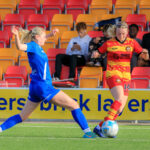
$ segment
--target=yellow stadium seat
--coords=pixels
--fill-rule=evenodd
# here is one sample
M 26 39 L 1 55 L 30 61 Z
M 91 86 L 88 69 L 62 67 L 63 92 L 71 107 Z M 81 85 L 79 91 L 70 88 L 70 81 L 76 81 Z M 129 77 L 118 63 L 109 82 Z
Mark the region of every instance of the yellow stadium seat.
M 44 0 L 40 0 L 40 3 L 43 4 L 44 2 Z
M 103 72 L 102 71 L 102 67 L 83 67 L 80 74 L 79 79 L 79 87 L 82 88 L 95 88 L 100 87 L 100 83 L 102 80 L 102 76 Z
M 0 80 L 2 80 L 3 71 L 1 65 L 0 68 Z
M 112 12 L 112 0 L 92 0 L 91 4 L 89 8 L 90 13 L 94 15 L 103 14 L 109 14 L 110 12 L 111 10 Z
M 63 48 L 67 48 L 68 44 L 72 37 L 73 38 L 78 36 L 78 35 L 77 31 L 64 31 L 60 39 L 60 46 L 58 47 Z
M 15 9 L 16 11 L 16 7 L 17 3 L 16 0 L 0 0 L 0 15 L 2 20 L 4 20 L 5 15 L 8 14 L 14 13 Z
M 58 28 L 59 30 L 59 36 L 61 36 L 64 31 L 66 31 L 71 30 L 71 29 L 73 26 L 73 18 L 72 14 L 55 14 L 52 19 L 51 24 L 51 30 L 55 28 Z
M 140 0 L 139 5 L 139 14 L 145 14 L 148 21 L 150 21 L 150 1 L 148 0 Z
M 76 25 L 78 22 L 85 22 L 87 26 L 87 31 L 92 31 L 93 29 L 93 27 L 96 22 L 96 16 L 91 14 L 79 14 L 77 17 L 76 21 Z
M 127 15 L 130 14 L 134 14 L 134 13 L 136 10 L 136 0 L 117 0 L 115 6 L 114 10 L 115 14 L 120 14 L 121 15 L 123 19 L 122 18 L 123 22 L 125 20 Z
M 10 48 L 0 48 L 0 65 L 2 68 L 3 72 L 5 72 L 8 66 L 15 65 L 16 55 L 16 51 L 14 49 Z

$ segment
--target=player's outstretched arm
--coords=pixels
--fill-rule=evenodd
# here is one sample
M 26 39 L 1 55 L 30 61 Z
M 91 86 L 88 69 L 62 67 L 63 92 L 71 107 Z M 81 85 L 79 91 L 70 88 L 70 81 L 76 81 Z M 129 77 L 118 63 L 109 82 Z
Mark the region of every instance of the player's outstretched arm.
M 57 32 L 58 34 L 59 30 L 60 29 L 55 28 L 57 29 L 53 29 L 51 33 L 46 35 L 47 40 L 48 38 L 56 35 Z
M 27 50 L 27 45 L 26 44 L 22 44 L 20 40 L 19 35 L 18 29 L 14 26 L 13 26 L 11 31 L 13 31 L 11 32 L 15 35 L 16 41 L 16 46 L 18 49 L 23 51 Z

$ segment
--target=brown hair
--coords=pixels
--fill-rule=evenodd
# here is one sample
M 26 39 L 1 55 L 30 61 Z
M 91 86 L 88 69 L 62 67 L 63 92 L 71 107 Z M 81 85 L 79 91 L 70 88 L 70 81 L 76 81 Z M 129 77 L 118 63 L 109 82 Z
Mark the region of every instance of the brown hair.
M 76 24 L 76 29 L 78 32 L 82 29 L 86 30 L 87 28 L 86 23 L 84 22 L 80 22 Z

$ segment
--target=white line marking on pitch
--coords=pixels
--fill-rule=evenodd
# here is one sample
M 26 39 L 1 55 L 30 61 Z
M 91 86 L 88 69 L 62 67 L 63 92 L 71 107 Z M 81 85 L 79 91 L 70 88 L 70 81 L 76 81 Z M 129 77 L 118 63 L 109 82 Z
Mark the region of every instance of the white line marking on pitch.
M 86 140 L 83 138 L 78 137 L 80 138 L 69 138 L 71 137 L 66 138 L 54 137 L 27 137 L 29 136 L 25 137 L 21 137 L 17 136 L 19 137 L 14 136 L 16 137 L 1 136 L 0 139 L 6 139 L 4 138 L 9 139 L 14 139 L 14 138 L 18 140 L 19 138 L 19 140 L 22 139 L 34 139 L 35 140 L 40 139 L 55 140 L 67 140 L 65 139 L 70 140 Z M 146 139 L 122 139 L 118 138 L 116 139 L 106 138 L 102 138 L 103 140 L 107 140 L 115 142 L 119 141 L 123 141 L 124 143 L 124 141 L 129 142 L 127 141 L 132 142 L 130 141 L 135 142 L 150 142 L 150 140 Z M 95 139 L 88 139 L 91 140 L 101 140 L 101 138 L 97 138 Z
M 33 127 L 38 128 L 58 128 L 58 126 L 35 126 L 33 125 L 29 126 L 23 125 L 18 126 L 16 127 L 23 127 L 28 128 L 26 127 L 33 128 L 31 127 L 35 128 Z M 143 130 L 149 130 L 150 128 L 150 127 L 146 127 L 142 128 L 144 127 L 140 128 L 140 125 L 138 128 L 136 127 L 131 127 L 133 128 L 129 127 L 130 128 L 126 127 L 119 127 L 119 129 L 122 129 L 129 130 L 127 129 L 132 130 L 139 130 L 137 129 Z M 74 126 L 75 127 L 69 126 L 59 126 L 59 128 L 78 128 L 80 127 L 76 127 Z

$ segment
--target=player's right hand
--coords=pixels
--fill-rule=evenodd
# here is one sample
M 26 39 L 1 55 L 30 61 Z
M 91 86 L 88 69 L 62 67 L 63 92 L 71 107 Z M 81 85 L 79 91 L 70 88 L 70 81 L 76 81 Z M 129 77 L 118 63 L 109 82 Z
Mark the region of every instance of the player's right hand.
M 17 27 L 13 26 L 12 27 L 11 31 L 14 35 L 18 35 L 18 31 Z

